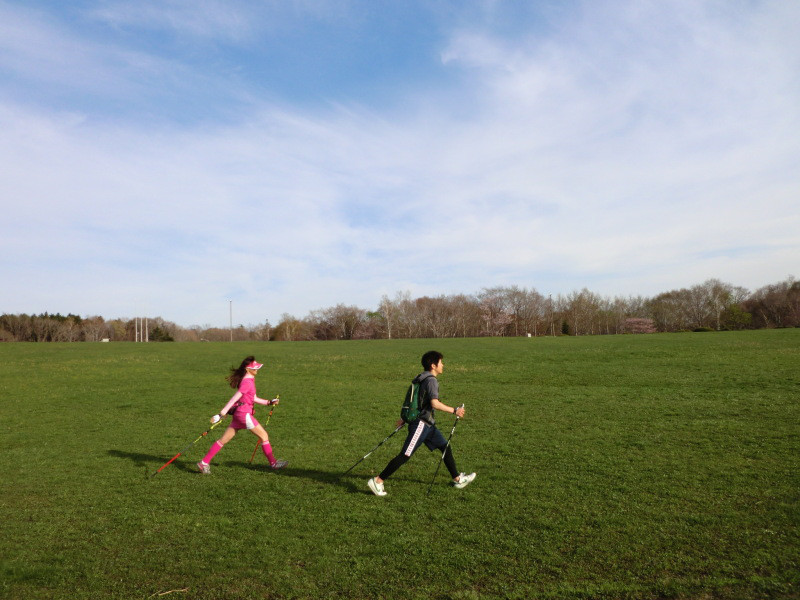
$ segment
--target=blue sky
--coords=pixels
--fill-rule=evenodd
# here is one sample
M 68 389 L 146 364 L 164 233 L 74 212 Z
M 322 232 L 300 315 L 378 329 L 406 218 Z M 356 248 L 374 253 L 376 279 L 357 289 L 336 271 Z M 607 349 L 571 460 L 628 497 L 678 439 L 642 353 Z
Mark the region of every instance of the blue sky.
M 800 5 L 789 0 L 436 1 L 93 1 L 57 2 L 0 0 L 0 279 L 0 313 L 63 312 L 107 317 L 159 316 L 182 325 L 227 325 L 230 300 L 236 323 L 254 324 L 344 303 L 375 310 L 382 296 L 408 291 L 414 296 L 479 292 L 485 286 L 516 285 L 555 295 L 585 288 L 607 296 L 650 295 L 716 278 L 752 289 L 800 274 Z

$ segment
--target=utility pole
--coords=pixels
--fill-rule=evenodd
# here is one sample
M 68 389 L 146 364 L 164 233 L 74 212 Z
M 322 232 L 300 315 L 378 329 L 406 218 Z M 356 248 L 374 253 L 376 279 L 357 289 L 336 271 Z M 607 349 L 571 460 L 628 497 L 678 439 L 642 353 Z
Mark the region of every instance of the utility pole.
M 229 318 L 230 338 L 231 343 L 233 340 L 232 316 L 232 300 L 229 300 Z

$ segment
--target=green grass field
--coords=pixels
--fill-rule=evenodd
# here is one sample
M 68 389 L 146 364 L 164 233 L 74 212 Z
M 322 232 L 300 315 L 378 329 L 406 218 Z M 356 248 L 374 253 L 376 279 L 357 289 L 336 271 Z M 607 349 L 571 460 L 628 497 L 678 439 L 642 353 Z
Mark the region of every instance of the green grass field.
M 234 599 L 267 598 L 644 598 L 800 598 L 800 329 L 767 331 L 594 337 L 233 344 L 0 344 L 1 482 L 0 598 Z M 451 489 L 443 466 L 429 497 L 425 494 L 439 458 L 423 449 L 387 483 L 388 497 L 373 497 L 364 484 L 399 450 L 403 435 L 397 435 L 344 478 L 336 477 L 391 432 L 409 379 L 419 372 L 419 355 L 433 347 L 446 354 L 441 399 L 450 404 L 466 403 L 467 417 L 459 424 L 452 442 L 460 470 L 478 472 L 477 480 L 464 490 Z M 210 477 L 197 474 L 194 464 L 222 432 L 219 427 L 156 477 L 147 476 L 208 427 L 208 420 L 232 394 L 223 378 L 248 352 L 267 363 L 256 381 L 261 397 L 282 396 L 268 428 L 276 455 L 291 462 L 282 473 L 267 471 L 263 454 L 248 465 L 256 437 L 242 432 L 216 456 Z M 440 414 L 440 428 L 448 435 L 454 417 Z M 263 424 L 267 408 L 256 410 Z

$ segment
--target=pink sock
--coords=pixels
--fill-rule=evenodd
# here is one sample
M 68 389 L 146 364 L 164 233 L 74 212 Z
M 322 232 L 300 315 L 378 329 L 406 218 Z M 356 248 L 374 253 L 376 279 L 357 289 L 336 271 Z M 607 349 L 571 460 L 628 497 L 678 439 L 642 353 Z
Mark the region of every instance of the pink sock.
M 209 465 L 211 461 L 216 454 L 221 450 L 223 446 L 218 441 L 211 445 L 210 449 L 206 455 L 203 459 L 202 462 Z
M 270 465 L 274 465 L 276 463 L 276 459 L 274 457 L 271 446 L 269 442 L 262 442 L 262 449 L 264 453 L 270 464 Z

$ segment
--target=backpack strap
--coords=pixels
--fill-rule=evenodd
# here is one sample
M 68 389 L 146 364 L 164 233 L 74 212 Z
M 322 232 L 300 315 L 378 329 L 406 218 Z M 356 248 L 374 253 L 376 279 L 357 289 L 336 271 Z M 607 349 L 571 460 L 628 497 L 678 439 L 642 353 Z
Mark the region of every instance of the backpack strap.
M 420 418 L 425 422 L 430 424 L 429 420 L 432 415 L 432 408 L 430 405 L 430 398 L 423 396 L 422 383 L 433 376 L 428 372 L 426 372 L 421 375 L 419 380 L 416 385 L 420 388 L 418 394 L 418 405 L 420 413 Z

